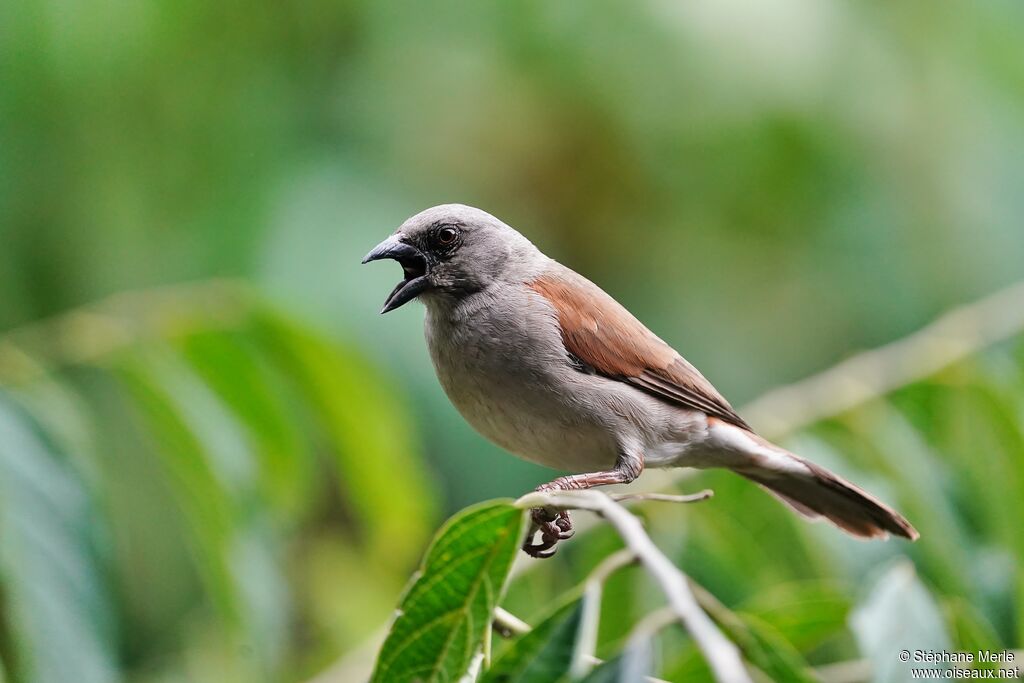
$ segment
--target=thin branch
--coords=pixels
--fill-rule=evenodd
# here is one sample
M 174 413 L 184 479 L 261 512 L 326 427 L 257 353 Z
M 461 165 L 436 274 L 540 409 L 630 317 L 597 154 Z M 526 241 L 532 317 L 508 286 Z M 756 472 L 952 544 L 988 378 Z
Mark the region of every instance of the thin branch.
M 672 607 L 664 607 L 649 614 L 636 624 L 628 637 L 623 653 L 621 679 L 627 681 L 638 680 L 645 676 L 651 664 L 651 642 L 658 632 L 671 624 L 678 623 L 680 617 Z
M 572 679 L 582 678 L 595 664 L 602 662 L 594 656 L 598 632 L 602 589 L 604 584 L 610 576 L 620 569 L 637 561 L 636 555 L 629 549 L 622 549 L 603 559 L 590 573 L 584 581 L 583 611 L 570 670 Z M 523 636 L 532 629 L 528 624 L 499 606 L 495 608 L 492 622 L 495 631 L 504 637 Z
M 637 557 L 629 548 L 619 551 L 608 557 L 597 566 L 586 579 L 584 597 L 584 616 L 582 620 L 572 667 L 570 669 L 570 678 L 577 680 L 584 677 L 595 666 L 602 665 L 605 661 L 595 656 L 595 650 L 597 630 L 597 614 L 592 619 L 592 628 L 587 628 L 588 620 L 585 615 L 589 605 L 594 609 L 599 611 L 602 590 L 604 583 L 615 571 L 636 561 Z M 680 621 L 677 613 L 672 607 L 666 606 L 655 611 L 643 618 L 633 629 L 628 637 L 624 652 L 635 654 L 660 631 L 667 626 Z M 643 679 L 649 683 L 668 683 L 660 679 L 644 675 Z M 590 638 L 590 630 L 593 634 L 593 644 L 587 642 Z M 632 680 L 627 675 L 626 680 Z
M 494 631 L 503 637 L 508 638 L 524 635 L 531 630 L 531 626 L 506 610 L 500 607 L 496 607 L 493 616 L 493 625 Z
M 574 680 L 585 676 L 595 664 L 601 662 L 595 655 L 600 613 L 601 597 L 603 586 L 610 576 L 620 569 L 633 563 L 638 559 L 630 549 L 622 549 L 604 558 L 590 573 L 584 582 L 583 611 L 570 667 L 570 675 Z M 523 636 L 532 629 L 528 624 L 499 606 L 495 608 L 492 621 L 492 628 L 503 637 Z M 485 650 L 484 662 L 489 661 Z
M 679 621 L 679 617 L 672 607 L 663 607 L 649 614 L 636 624 L 627 639 L 627 643 L 635 643 L 644 640 L 648 640 L 652 638 L 660 631 L 664 628 Z
M 717 598 L 701 585 L 688 578 L 688 584 L 697 602 L 703 610 L 719 623 L 726 624 L 731 628 L 735 630 L 744 630 L 745 626 L 740 619 L 720 602 Z
M 663 679 L 657 678 L 650 676 L 644 676 L 644 681 L 647 683 L 672 683 Z M 601 665 L 606 661 L 597 657 L 590 657 L 589 662 L 592 667 Z
M 608 494 L 615 502 L 633 501 L 652 501 L 678 503 L 693 503 L 702 501 L 713 497 L 714 493 L 711 489 L 706 489 L 693 494 L 680 495 L 657 493 L 653 492 L 647 493 Z
M 972 303 L 951 310 L 915 333 L 881 347 L 854 356 L 825 371 L 798 382 L 768 392 L 739 411 L 769 439 L 784 436 L 823 419 L 835 416 L 894 390 L 933 375 L 980 351 L 1021 333 L 1024 329 L 1024 282 L 1020 282 Z
M 727 639 L 698 605 L 691 591 L 685 574 L 675 566 L 657 547 L 644 530 L 640 520 L 605 494 L 594 490 L 563 492 L 535 492 L 520 498 L 515 504 L 522 508 L 545 507 L 591 510 L 600 514 L 614 527 L 626 544 L 636 555 L 642 564 L 660 585 L 669 603 L 691 635 L 707 661 L 719 683 L 749 683 L 751 679 L 744 666 L 737 647 Z
M 482 651 L 475 654 L 466 673 L 459 679 L 458 683 L 475 683 L 480 673 L 483 669 L 484 661 L 486 657 L 485 653 Z
M 493 630 L 494 626 L 493 619 L 485 623 L 485 626 L 482 642 L 482 669 L 488 669 L 491 665 L 492 657 Z
M 637 555 L 629 548 L 617 551 L 603 559 L 590 573 L 584 583 L 584 588 L 581 620 L 570 667 L 570 676 L 575 680 L 584 676 L 591 670 L 597 643 L 601 604 L 604 584 L 613 573 L 637 560 Z

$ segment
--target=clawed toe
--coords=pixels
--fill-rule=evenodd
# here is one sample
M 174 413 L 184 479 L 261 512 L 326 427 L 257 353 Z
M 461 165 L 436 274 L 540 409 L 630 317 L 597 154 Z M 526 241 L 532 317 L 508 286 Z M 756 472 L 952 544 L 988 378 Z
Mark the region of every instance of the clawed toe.
M 557 551 L 556 543 L 557 539 L 552 540 L 543 540 L 541 543 L 533 544 L 529 541 L 525 542 L 521 549 L 530 556 L 539 559 L 545 559 L 554 555 Z
M 570 538 L 575 534 L 571 519 L 567 511 L 557 511 L 546 508 L 534 508 L 531 512 L 531 527 L 522 548 L 528 555 L 537 558 L 546 558 L 556 554 L 558 541 Z M 533 540 L 538 531 L 540 532 L 540 542 L 534 544 Z
M 565 540 L 574 536 L 575 531 L 570 517 L 568 511 L 561 511 L 554 522 L 555 525 L 559 531 L 558 536 L 560 540 Z
M 521 549 L 529 555 L 536 558 L 546 558 L 554 555 L 557 549 L 555 547 L 559 539 L 559 533 L 556 526 L 551 522 L 543 522 L 538 524 L 535 520 Z M 538 530 L 540 533 L 540 543 L 534 543 L 533 540 Z

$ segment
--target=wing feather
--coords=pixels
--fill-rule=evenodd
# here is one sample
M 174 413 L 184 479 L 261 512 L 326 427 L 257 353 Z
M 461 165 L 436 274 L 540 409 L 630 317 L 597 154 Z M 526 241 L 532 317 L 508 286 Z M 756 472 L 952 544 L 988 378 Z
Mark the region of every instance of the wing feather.
M 568 358 L 579 359 L 599 374 L 631 385 L 671 404 L 700 411 L 752 431 L 726 400 L 700 372 L 595 284 L 565 267 L 535 279 L 529 286 L 550 303 L 556 312 Z

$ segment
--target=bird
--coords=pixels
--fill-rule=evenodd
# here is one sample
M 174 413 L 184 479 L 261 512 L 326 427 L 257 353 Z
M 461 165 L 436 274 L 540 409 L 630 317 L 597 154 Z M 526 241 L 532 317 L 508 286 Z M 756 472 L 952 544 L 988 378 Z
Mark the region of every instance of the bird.
M 387 297 L 381 313 L 391 312 L 418 298 L 425 306 L 424 334 L 432 363 L 445 394 L 467 422 L 485 437 L 515 456 L 568 473 L 536 488 L 540 491 L 561 491 L 630 483 L 647 467 L 725 468 L 754 482 L 807 518 L 823 518 L 856 538 L 883 538 L 893 535 L 916 541 L 919 534 L 903 516 L 869 493 L 832 472 L 761 437 L 699 371 L 596 284 L 541 252 L 529 239 L 491 214 L 463 204 L 442 204 L 415 214 L 365 256 L 363 263 L 389 258 L 400 263 L 404 276 Z M 549 557 L 574 532 L 569 511 L 535 507 L 523 550 L 532 557 Z

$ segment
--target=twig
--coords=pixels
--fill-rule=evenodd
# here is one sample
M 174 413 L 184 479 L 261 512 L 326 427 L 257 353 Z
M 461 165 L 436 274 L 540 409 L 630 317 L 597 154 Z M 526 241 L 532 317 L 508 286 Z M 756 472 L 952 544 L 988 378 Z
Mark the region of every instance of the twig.
M 458 683 L 475 683 L 482 669 L 484 661 L 486 657 L 485 653 L 481 651 L 475 654 L 466 673 L 459 679 Z
M 635 625 L 628 638 L 623 653 L 621 680 L 630 681 L 638 680 L 645 677 L 651 663 L 651 641 L 657 633 L 667 626 L 679 622 L 679 617 L 673 607 L 664 607 L 645 616 L 639 623 Z
M 740 411 L 765 437 L 778 438 L 826 418 L 838 415 L 852 408 L 904 386 L 932 375 L 984 349 L 1021 333 L 1024 329 L 1024 282 L 1019 282 L 975 302 L 951 310 L 915 333 L 876 349 L 859 354 L 807 379 L 767 392 Z
M 637 561 L 636 555 L 630 549 L 622 549 L 603 559 L 590 573 L 584 581 L 583 603 L 581 621 L 578 631 L 570 669 L 570 677 L 575 680 L 586 675 L 595 663 L 602 663 L 594 655 L 598 633 L 601 599 L 604 584 L 611 575 L 620 569 Z M 531 630 L 530 626 L 501 607 L 496 607 L 493 617 L 493 624 L 496 631 L 504 637 L 523 636 Z
M 731 628 L 737 630 L 744 630 L 745 628 L 741 620 L 720 602 L 717 598 L 701 585 L 688 578 L 688 584 L 697 602 L 705 612 L 718 622 L 727 625 Z
M 665 627 L 679 621 L 679 617 L 673 608 L 669 607 L 663 607 L 647 615 L 636 624 L 627 639 L 627 648 L 629 643 L 636 643 L 643 640 L 648 640 L 654 636 Z
M 481 649 L 482 659 L 481 669 L 486 669 L 490 668 L 492 661 L 492 655 L 493 633 L 494 624 L 493 619 L 485 623 Z
M 629 548 L 620 550 L 605 558 L 590 573 L 584 583 L 584 589 L 581 620 L 570 667 L 570 677 L 575 680 L 584 676 L 590 671 L 596 650 L 602 597 L 604 584 L 613 573 L 637 560 L 637 555 Z
M 606 494 L 593 490 L 564 492 L 535 492 L 520 498 L 515 504 L 521 508 L 548 507 L 591 510 L 600 514 L 614 527 L 626 544 L 660 585 L 670 605 L 688 630 L 707 661 L 719 683 L 750 683 L 751 679 L 744 666 L 737 647 L 727 639 L 698 605 L 691 591 L 684 573 L 672 564 L 647 535 L 638 519 Z
M 644 676 L 644 681 L 647 683 L 672 683 L 663 679 L 657 678 L 650 676 Z M 589 662 L 593 668 L 605 663 L 605 660 L 601 659 L 597 657 L 590 657 Z
M 653 501 L 679 503 L 691 503 L 703 501 L 713 497 L 714 493 L 711 489 L 706 489 L 693 494 L 681 495 L 666 494 L 653 492 L 645 493 L 608 494 L 615 502 L 633 501 Z
M 500 607 L 496 607 L 493 616 L 493 625 L 495 632 L 506 638 L 523 635 L 531 630 L 530 625 L 504 609 Z

